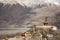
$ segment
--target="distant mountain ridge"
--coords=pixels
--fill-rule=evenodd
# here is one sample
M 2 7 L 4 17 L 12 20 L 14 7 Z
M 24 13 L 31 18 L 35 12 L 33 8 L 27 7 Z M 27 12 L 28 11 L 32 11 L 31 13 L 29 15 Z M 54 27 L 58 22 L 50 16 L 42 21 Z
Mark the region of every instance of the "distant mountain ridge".
M 33 7 L 33 8 L 39 5 L 41 6 L 44 5 L 46 6 L 47 4 L 47 6 L 52 5 L 60 5 L 60 3 L 56 0 L 0 0 L 0 3 L 4 3 L 4 7 L 6 4 L 10 4 L 11 5 L 19 3 L 20 5 L 29 7 Z
M 4 0 L 0 0 L 0 28 L 4 28 L 5 27 L 5 28 L 8 27 L 8 28 L 14 28 L 14 27 L 17 27 L 18 28 L 18 27 L 28 27 L 27 24 L 31 23 L 31 22 L 35 22 L 36 21 L 37 23 L 36 24 L 37 24 L 41 22 L 44 21 L 44 18 L 45 16 L 51 16 L 51 19 L 50 20 L 53 19 L 53 17 L 55 17 L 56 18 L 56 22 L 54 22 L 55 20 L 52 20 L 52 22 L 54 22 L 54 25 L 55 25 L 60 28 L 60 21 L 58 17 L 58 15 L 60 17 L 60 6 L 59 3 L 57 2 L 57 4 L 54 3 L 56 1 L 51 1 L 51 2 L 45 2 L 46 0 L 41 3 L 40 3 L 41 1 L 38 2 L 37 0 L 34 0 L 34 1 L 31 0 L 29 1 L 29 0 L 28 1 L 26 0 L 24 4 L 23 3 L 21 4 L 21 1 L 18 1 L 16 0 L 16 1 L 12 1 L 12 0 L 11 1 L 8 1 L 6 0 L 4 1 Z M 18 26 L 9 26 L 9 25 L 18 25 Z M 37 3 L 34 3 L 37 2 Z M 41 16 L 44 16 L 44 17 Z M 27 2 L 29 2 L 27 3 Z M 31 3 L 31 2 L 33 2 Z M 29 6 L 29 5 L 31 5 Z M 55 16 L 57 16 L 55 17 Z M 22 1 L 23 2 L 23 1 Z M 27 1 L 27 2 L 26 2 Z M 52 2 L 53 2 L 53 3 Z M 26 4 L 25 3 L 26 3 Z M 29 3 L 30 3 L 30 4 Z M 34 9 L 35 8 L 35 9 Z M 56 18 L 57 17 L 57 18 Z M 58 18 L 58 19 L 57 19 Z

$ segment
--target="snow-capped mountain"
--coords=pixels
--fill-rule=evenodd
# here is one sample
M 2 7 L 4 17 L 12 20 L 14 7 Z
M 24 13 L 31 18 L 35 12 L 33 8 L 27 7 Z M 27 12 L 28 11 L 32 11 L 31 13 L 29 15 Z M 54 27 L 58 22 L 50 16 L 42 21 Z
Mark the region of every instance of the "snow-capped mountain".
M 48 16 L 49 17 L 49 20 L 48 21 L 50 23 L 54 24 L 54 25 L 58 26 L 60 28 L 60 19 L 58 17 L 60 17 L 60 6 L 57 6 L 60 5 L 59 1 L 56 0 L 0 0 L 0 28 L 8 27 L 8 28 L 13 28 L 17 26 L 13 26 L 13 25 L 19 25 L 17 27 L 28 27 L 28 26 L 31 26 L 31 24 L 37 24 L 37 25 L 41 23 L 44 22 L 44 17 Z M 55 18 L 57 17 L 58 19 Z M 51 6 L 53 6 L 52 8 Z M 52 18 L 50 18 L 51 16 Z M 12 26 L 9 25 L 12 25 Z M 51 19 L 51 20 L 50 20 Z M 55 19 L 56 19 L 56 20 Z M 56 21 L 57 20 L 57 21 Z M 56 21 L 56 22 L 55 21 Z M 29 25 L 28 24 L 29 24 Z M 28 26 L 27 25 L 28 25 Z M 13 27 L 12 27 L 13 26 Z
M 34 7 L 40 5 L 40 6 L 43 5 L 48 5 L 48 7 L 50 3 L 51 4 L 60 5 L 59 1 L 57 0 L 0 0 L 1 3 L 4 3 L 4 5 L 8 4 L 12 4 L 11 5 L 19 3 L 20 5 L 30 7 Z

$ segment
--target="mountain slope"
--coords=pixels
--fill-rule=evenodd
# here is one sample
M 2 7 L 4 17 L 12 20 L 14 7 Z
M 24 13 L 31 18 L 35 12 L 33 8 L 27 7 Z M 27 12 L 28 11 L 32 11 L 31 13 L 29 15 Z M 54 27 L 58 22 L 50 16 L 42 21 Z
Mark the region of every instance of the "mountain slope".
M 5 2 L 4 0 L 0 0 L 0 28 L 8 27 L 8 28 L 14 28 L 14 27 L 28 27 L 28 26 L 31 26 L 31 23 L 33 25 L 33 24 L 39 24 L 41 23 L 44 22 L 44 19 L 46 16 L 48 16 L 48 22 L 51 23 L 54 25 L 58 26 L 60 28 L 60 18 L 59 17 L 60 17 L 60 5 L 58 5 L 51 3 L 52 1 L 51 2 L 48 2 L 47 3 L 45 2 L 46 0 L 43 1 L 42 0 L 36 1 L 36 0 L 33 1 L 31 0 L 31 1 L 27 1 L 28 0 L 24 1 L 25 3 L 23 3 L 23 1 L 22 1 L 22 4 L 20 4 L 21 3 L 21 0 L 20 1 L 17 1 L 17 0 L 13 1 L 12 0 L 11 1 L 8 1 L 6 0 Z M 50 6 L 51 4 L 53 4 L 53 6 Z M 28 4 L 32 2 L 32 4 Z M 42 1 L 42 3 L 39 2 Z M 41 7 L 40 4 L 42 4 Z M 25 2 L 27 1 L 28 3 Z M 29 5 L 31 5 L 30 7 Z M 36 2 L 38 2 L 36 3 Z M 23 5 L 23 4 L 25 4 Z M 47 4 L 49 4 L 47 5 Z M 48 6 L 48 5 L 50 5 Z M 34 8 L 36 8 L 34 9 Z M 11 1 L 12 1 L 12 2 Z M 55 1 L 54 1 L 55 2 Z M 42 3 L 43 3 L 43 4 Z M 28 25 L 29 24 L 29 25 Z

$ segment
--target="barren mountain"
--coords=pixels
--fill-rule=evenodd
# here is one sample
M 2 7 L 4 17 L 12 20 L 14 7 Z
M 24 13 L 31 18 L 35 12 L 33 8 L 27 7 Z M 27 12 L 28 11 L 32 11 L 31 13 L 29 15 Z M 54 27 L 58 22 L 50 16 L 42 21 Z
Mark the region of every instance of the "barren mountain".
M 33 1 L 32 0 L 30 1 L 26 0 L 26 1 L 21 0 L 23 1 L 19 0 L 21 1 L 14 0 L 16 1 L 8 0 L 10 1 L 5 0 L 7 1 L 0 0 L 0 28 L 4 28 L 9 27 L 7 28 L 21 27 L 26 27 L 30 26 L 34 24 L 38 24 L 37 25 L 42 23 L 43 21 L 44 23 L 44 19 L 47 15 L 48 19 L 48 22 L 51 24 L 56 25 L 59 29 L 60 27 L 60 5 L 58 1 L 53 1 L 55 0 L 51 1 L 53 0 L 49 1 L 48 0 L 46 1 L 47 0 L 41 1 L 43 0 L 35 1 L 37 0 Z M 28 3 L 27 4 L 27 2 L 28 2 Z M 52 2 L 53 2 L 53 3 L 52 4 Z M 29 24 L 29 25 L 28 26 L 28 24 Z

